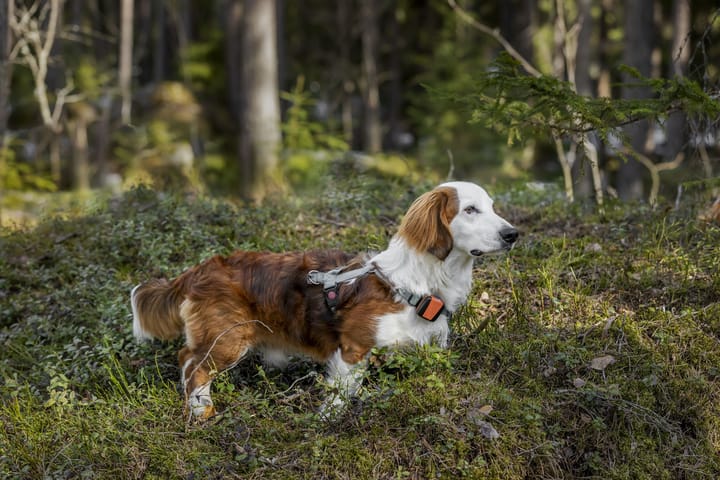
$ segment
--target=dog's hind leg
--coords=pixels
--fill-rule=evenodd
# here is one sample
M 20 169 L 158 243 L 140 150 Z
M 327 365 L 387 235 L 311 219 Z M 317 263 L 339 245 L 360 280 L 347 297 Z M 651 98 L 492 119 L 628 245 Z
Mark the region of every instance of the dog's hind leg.
M 191 416 L 200 419 L 206 419 L 216 414 L 211 395 L 211 385 L 213 378 L 222 372 L 235 366 L 255 343 L 255 324 L 251 322 L 238 320 L 234 322 L 225 320 L 221 322 L 212 322 L 211 318 L 219 318 L 211 308 L 198 308 L 186 301 L 183 305 L 182 312 L 185 321 L 186 345 L 177 355 L 182 371 L 182 377 L 186 406 Z
M 212 380 L 209 369 L 204 365 L 196 360 L 196 356 L 188 347 L 184 347 L 178 354 L 178 358 L 182 371 L 182 382 L 185 398 L 185 405 L 192 417 L 203 419 L 209 418 L 215 414 L 215 411 L 210 393 L 210 388 Z
M 236 345 L 222 345 L 219 349 L 217 343 L 212 350 L 202 350 L 194 351 L 186 347 L 179 352 L 178 356 L 182 371 L 182 382 L 184 389 L 186 406 L 191 416 L 200 419 L 206 419 L 216 414 L 211 395 L 211 382 L 220 373 L 233 367 L 242 359 L 249 349 L 247 343 L 242 342 Z

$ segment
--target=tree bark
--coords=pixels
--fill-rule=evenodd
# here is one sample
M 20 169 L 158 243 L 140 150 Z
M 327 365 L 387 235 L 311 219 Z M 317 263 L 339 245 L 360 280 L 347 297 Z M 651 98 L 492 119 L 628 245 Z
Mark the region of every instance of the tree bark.
M 361 148 L 362 142 L 358 140 L 354 134 L 353 96 L 355 93 L 355 83 L 352 77 L 351 67 L 352 63 L 351 59 L 350 48 L 352 43 L 351 28 L 351 0 L 338 0 L 336 14 L 336 34 L 338 39 L 339 57 L 335 65 L 338 70 L 337 76 L 342 85 L 341 94 L 341 121 L 344 139 L 352 149 Z
M 14 13 L 14 0 L 0 0 L 0 173 L 5 169 L 7 160 L 6 156 L 7 138 L 7 124 L 10 105 L 9 106 L 10 83 L 11 77 L 10 48 L 12 41 L 10 25 L 10 19 Z M 3 185 L 0 184 L 0 224 L 2 226 L 3 214 L 1 201 L 3 196 Z
M 574 74 L 577 93 L 585 96 L 594 97 L 595 93 L 590 72 L 590 68 L 593 51 L 592 38 L 595 25 L 591 11 L 593 0 L 577 0 L 579 28 L 575 61 L 575 70 Z M 576 197 L 583 198 L 589 197 L 594 194 L 593 185 L 593 175 L 590 163 L 591 161 L 587 156 L 575 161 L 572 166 Z M 587 139 L 588 143 L 593 140 Z
M 242 57 L 241 38 L 240 36 L 242 29 L 243 0 L 227 0 L 225 11 L 225 62 L 226 80 L 229 103 L 229 111 L 233 120 L 234 125 L 238 126 L 241 119 L 241 113 L 243 109 L 242 98 L 243 87 L 242 78 Z
M 164 2 L 161 0 L 153 0 L 152 5 L 153 10 L 152 15 L 154 19 L 153 36 L 153 64 L 152 68 L 153 74 L 153 79 L 155 83 L 160 83 L 165 79 L 166 61 L 166 39 L 165 35 L 166 27 L 166 15 Z
M 407 148 L 409 145 L 403 140 L 401 140 L 403 131 L 401 123 L 403 99 L 402 70 L 402 64 L 401 60 L 404 46 L 402 40 L 400 29 L 395 11 L 393 11 L 389 21 L 389 34 L 390 54 L 389 63 L 390 75 L 388 115 L 388 141 L 387 143 L 391 149 Z M 393 8 L 397 7 L 393 3 Z
M 3 155 L 6 141 L 7 125 L 10 107 L 9 102 L 11 71 L 11 64 L 9 56 L 12 39 L 9 23 L 10 19 L 13 14 L 14 0 L 0 0 L 0 155 Z
M 671 68 L 670 77 L 682 77 L 686 74 L 690 55 L 691 45 L 690 41 L 691 15 L 689 0 L 675 0 L 673 8 L 673 30 Z M 675 157 L 683 148 L 687 142 L 686 117 L 683 112 L 675 112 L 670 114 L 666 122 L 666 143 L 663 157 L 667 160 Z
M 362 29 L 362 43 L 363 73 L 365 86 L 363 98 L 364 102 L 364 131 L 365 137 L 364 148 L 369 153 L 379 153 L 382 149 L 382 132 L 378 74 L 379 42 L 380 36 L 378 22 L 378 13 L 379 5 L 377 0 L 362 0 L 361 5 Z
M 88 157 L 88 145 L 87 124 L 85 119 L 81 116 L 72 122 L 70 130 L 72 135 L 73 151 L 72 176 L 71 179 L 73 189 L 79 191 L 87 191 L 90 187 L 90 171 Z
M 132 79 L 132 61 L 133 39 L 133 0 L 122 0 L 121 7 L 120 41 L 118 75 L 121 100 L 121 119 L 123 123 L 130 123 L 131 119 L 132 97 L 131 87 Z
M 638 70 L 643 77 L 650 77 L 652 70 L 652 53 L 654 42 L 654 0 L 625 0 L 624 20 L 625 43 L 623 57 L 623 63 Z M 642 199 L 644 194 L 643 177 L 645 168 L 633 156 L 629 156 L 619 169 L 617 183 L 617 189 L 619 197 L 624 200 L 637 200 Z M 645 154 L 645 146 L 647 139 L 649 127 L 648 121 L 642 120 L 626 126 L 624 130 L 629 140 L 633 150 L 641 154 Z M 634 82 L 633 77 L 623 73 L 622 97 L 626 99 L 640 99 L 650 97 L 652 92 L 646 87 L 639 87 L 628 85 Z
M 536 29 L 536 16 L 537 2 L 534 0 L 499 0 L 498 5 L 500 12 L 500 32 L 510 43 L 520 55 L 531 63 L 533 63 L 535 58 L 533 40 Z
M 254 200 L 259 200 L 280 186 L 277 174 L 281 137 L 277 61 L 277 19 L 276 0 L 244 0 L 240 33 L 241 41 L 243 98 L 240 119 L 240 170 L 243 176 L 241 183 L 243 195 Z

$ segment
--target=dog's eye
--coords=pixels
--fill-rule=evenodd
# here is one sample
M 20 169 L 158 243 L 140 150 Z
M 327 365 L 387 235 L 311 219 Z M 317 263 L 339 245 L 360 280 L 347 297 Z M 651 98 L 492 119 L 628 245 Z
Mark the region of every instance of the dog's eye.
M 474 206 L 469 206 L 464 209 L 465 213 L 470 215 L 471 214 L 475 214 L 480 213 L 478 209 Z

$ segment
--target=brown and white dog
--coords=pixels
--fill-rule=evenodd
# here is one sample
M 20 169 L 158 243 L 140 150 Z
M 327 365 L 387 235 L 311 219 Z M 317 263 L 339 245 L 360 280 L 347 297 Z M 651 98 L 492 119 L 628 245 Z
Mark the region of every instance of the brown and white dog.
M 419 197 L 410 207 L 386 250 L 374 255 L 356 256 L 337 251 L 321 251 L 302 253 L 237 252 L 227 257 L 216 256 L 186 271 L 174 280 L 153 280 L 135 287 L 131 294 L 134 334 L 138 339 L 153 338 L 168 340 L 184 334 L 186 343 L 179 356 L 187 407 L 194 417 L 207 418 L 215 413 L 209 386 L 216 374 L 237 364 L 250 349 L 260 349 L 271 363 L 281 364 L 288 354 L 301 353 L 327 365 L 329 382 L 338 393 L 326 401 L 323 410 L 338 407 L 359 388 L 368 354 L 373 347 L 437 341 L 442 347 L 446 345 L 449 331 L 448 318 L 466 299 L 471 289 L 473 259 L 482 255 L 511 249 L 518 237 L 518 231 L 494 212 L 492 200 L 480 186 L 466 182 L 444 183 Z M 325 287 L 307 281 L 311 271 L 325 272 L 345 266 L 345 271 L 366 267 L 369 272 L 338 284 L 330 305 Z M 441 299 L 445 307 L 432 322 L 422 317 L 406 295 Z

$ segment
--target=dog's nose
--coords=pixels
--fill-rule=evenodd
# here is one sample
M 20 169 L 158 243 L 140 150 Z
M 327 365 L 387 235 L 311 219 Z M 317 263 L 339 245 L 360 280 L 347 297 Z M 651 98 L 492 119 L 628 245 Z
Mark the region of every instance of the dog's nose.
M 515 243 L 519 236 L 518 230 L 512 227 L 508 227 L 500 231 L 499 233 L 502 240 L 509 244 Z

